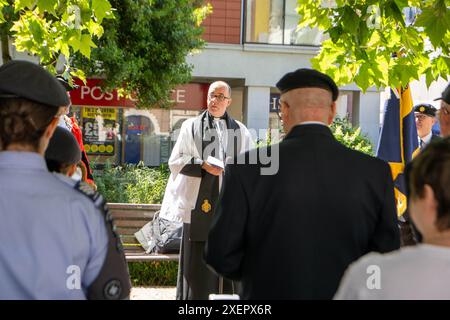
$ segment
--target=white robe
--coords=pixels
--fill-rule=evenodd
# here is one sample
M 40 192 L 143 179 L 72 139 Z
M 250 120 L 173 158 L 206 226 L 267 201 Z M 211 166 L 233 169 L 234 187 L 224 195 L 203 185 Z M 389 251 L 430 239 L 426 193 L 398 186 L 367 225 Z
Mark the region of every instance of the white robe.
M 191 159 L 194 158 L 195 163 L 201 164 L 201 158 L 195 145 L 192 133 L 192 126 L 197 117 L 184 121 L 181 127 L 179 135 L 168 162 L 169 168 L 171 172 L 165 192 L 160 213 L 160 217 L 164 218 L 171 221 L 177 221 L 186 223 L 190 223 L 191 219 L 191 211 L 195 208 L 201 181 L 201 177 L 193 177 L 180 174 L 181 171 L 186 164 L 191 163 Z M 243 134 L 240 153 L 245 152 L 254 147 L 253 141 L 249 131 L 241 122 L 234 120 L 239 125 L 240 130 Z M 222 175 L 219 178 L 219 189 L 221 188 L 222 182 Z

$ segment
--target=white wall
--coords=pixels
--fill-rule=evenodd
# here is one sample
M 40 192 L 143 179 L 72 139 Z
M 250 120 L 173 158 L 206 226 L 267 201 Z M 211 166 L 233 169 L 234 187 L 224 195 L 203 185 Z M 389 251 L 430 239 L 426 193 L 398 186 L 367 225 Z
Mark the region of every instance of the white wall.
M 317 47 L 300 47 L 251 44 L 238 45 L 216 44 L 208 44 L 206 48 L 201 52 L 187 57 L 187 62 L 194 65 L 193 76 L 198 78 L 229 79 L 243 79 L 248 92 L 244 102 L 244 121 L 249 127 L 257 129 L 267 129 L 269 122 L 269 107 L 270 87 L 275 87 L 276 82 L 285 74 L 300 68 L 311 68 L 310 60 L 318 51 Z M 372 87 L 363 95 L 354 83 L 339 88 L 343 90 L 354 91 L 358 97 L 353 103 L 353 108 L 359 116 L 353 121 L 361 127 L 362 132 L 368 135 L 373 144 L 377 143 L 380 123 L 379 116 L 379 107 L 380 103 L 379 92 Z
M 253 138 L 266 139 L 266 129 L 268 128 L 269 120 L 269 116 L 268 103 L 270 99 L 270 86 L 264 86 L 259 87 L 253 86 L 248 86 L 246 93 L 246 99 L 244 113 L 244 117 L 247 127 L 250 129 L 256 130 L 257 136 Z

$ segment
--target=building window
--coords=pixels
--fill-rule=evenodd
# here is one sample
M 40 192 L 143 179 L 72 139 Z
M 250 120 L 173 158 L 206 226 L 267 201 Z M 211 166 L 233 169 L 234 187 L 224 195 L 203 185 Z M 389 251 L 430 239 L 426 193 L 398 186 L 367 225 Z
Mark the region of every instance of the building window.
M 297 0 L 246 0 L 246 22 L 245 39 L 247 43 L 261 43 L 270 44 L 293 45 L 306 45 L 319 46 L 324 39 L 323 33 L 316 28 L 304 28 L 297 31 L 297 25 L 299 20 L 299 16 L 296 11 L 297 4 Z

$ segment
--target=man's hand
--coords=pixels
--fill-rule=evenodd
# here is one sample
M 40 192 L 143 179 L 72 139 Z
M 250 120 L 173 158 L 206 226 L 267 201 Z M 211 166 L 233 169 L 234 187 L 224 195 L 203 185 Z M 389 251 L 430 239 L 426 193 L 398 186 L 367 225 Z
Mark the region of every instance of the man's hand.
M 202 169 L 203 169 L 209 173 L 215 176 L 218 176 L 222 174 L 224 170 L 221 168 L 214 166 L 210 165 L 207 161 L 204 161 L 202 165 Z

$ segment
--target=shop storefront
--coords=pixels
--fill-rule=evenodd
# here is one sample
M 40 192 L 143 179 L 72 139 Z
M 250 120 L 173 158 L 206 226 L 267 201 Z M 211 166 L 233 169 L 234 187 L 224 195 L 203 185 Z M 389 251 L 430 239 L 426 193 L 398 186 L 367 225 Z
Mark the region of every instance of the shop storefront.
M 137 163 L 141 161 L 148 166 L 158 166 L 163 163 L 167 163 L 175 141 L 175 129 L 180 128 L 183 121 L 200 113 L 206 106 L 206 100 L 208 84 L 200 83 L 192 83 L 177 87 L 172 93 L 173 108 L 167 109 L 156 108 L 145 110 L 136 109 L 133 100 L 118 96 L 117 92 L 103 93 L 100 88 L 99 84 L 101 80 L 95 79 L 89 79 L 86 84 L 78 81 L 79 88 L 71 92 L 72 107 L 71 111 L 76 118 L 83 132 L 83 141 L 89 160 L 99 164 L 111 163 L 115 165 L 126 163 Z

